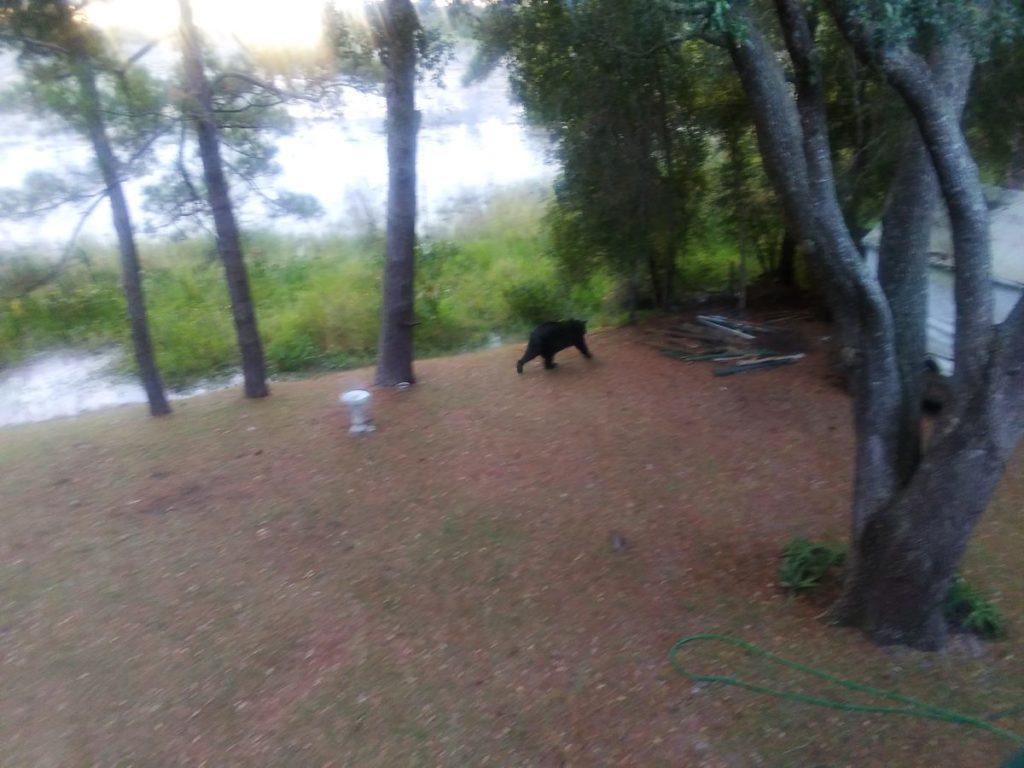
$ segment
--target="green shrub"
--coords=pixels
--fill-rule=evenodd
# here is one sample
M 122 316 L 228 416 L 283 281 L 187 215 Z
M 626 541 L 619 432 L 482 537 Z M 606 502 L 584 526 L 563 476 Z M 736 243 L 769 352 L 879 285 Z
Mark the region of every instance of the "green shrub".
M 803 538 L 795 538 L 787 542 L 782 549 L 779 568 L 779 582 L 783 589 L 792 593 L 800 593 L 815 589 L 821 585 L 831 569 L 842 565 L 845 559 L 845 552 L 841 547 L 815 543 Z
M 999 610 L 960 574 L 955 574 L 944 602 L 944 614 L 951 625 L 989 639 L 995 639 L 1006 635 L 1006 619 Z
M 235 332 L 222 271 L 217 263 L 205 261 L 197 263 L 189 260 L 166 267 L 146 270 L 144 285 L 151 332 L 158 365 L 167 383 L 174 387 L 180 387 L 204 377 L 225 372 L 238 364 L 239 355 L 235 341 Z M 132 355 L 126 354 L 124 358 L 134 364 Z
M 60 347 L 92 347 L 123 343 L 128 339 L 127 314 L 116 271 L 107 265 L 75 264 L 58 279 L 28 294 L 0 300 L 0 363 L 13 362 L 36 349 Z M 5 293 L 0 284 L 0 296 Z
M 503 295 L 513 319 L 526 326 L 534 326 L 545 321 L 562 319 L 567 314 L 566 309 L 565 290 L 547 281 L 531 280 L 506 287 L 503 291 Z
M 310 334 L 300 332 L 292 336 L 275 338 L 267 345 L 266 354 L 267 363 L 274 372 L 297 372 L 316 367 L 321 357 L 320 351 Z

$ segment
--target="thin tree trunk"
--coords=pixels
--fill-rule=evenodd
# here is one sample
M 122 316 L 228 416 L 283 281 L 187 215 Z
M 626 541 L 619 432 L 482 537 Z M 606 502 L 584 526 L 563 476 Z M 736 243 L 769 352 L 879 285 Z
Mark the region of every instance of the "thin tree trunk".
M 738 270 L 738 288 L 737 307 L 741 315 L 747 310 L 747 284 L 748 280 L 747 267 L 747 245 L 744 241 L 741 245 L 740 258 Z
M 627 280 L 627 288 L 628 292 L 627 303 L 627 325 L 635 325 L 637 322 L 637 317 L 639 301 L 639 292 L 641 267 L 639 254 L 633 252 L 633 261 L 630 267 L 630 273 Z
M 138 254 L 128 207 L 125 199 L 116 161 L 109 140 L 100 107 L 100 99 L 93 69 L 85 54 L 75 49 L 73 53 L 75 75 L 83 97 L 84 115 L 96 160 L 102 175 L 111 207 L 114 227 L 117 235 L 121 266 L 121 280 L 126 301 L 134 354 L 141 381 L 146 392 L 150 411 L 153 416 L 165 415 L 171 412 L 153 352 L 144 298 Z
M 815 269 L 837 323 L 844 359 L 851 373 L 856 441 L 852 540 L 857 540 L 867 519 L 885 507 L 899 487 L 894 462 L 898 441 L 899 382 L 890 310 L 878 282 L 872 278 L 851 237 L 839 206 L 831 166 L 820 73 L 815 70 L 813 44 L 801 4 L 793 0 L 777 0 L 783 25 L 797 77 L 797 104 L 775 53 L 750 16 L 741 16 L 746 36 L 732 41 L 730 53 L 753 112 L 764 167 L 782 204 L 787 228 L 796 236 Z
M 743 161 L 740 150 L 740 136 L 738 127 L 734 127 L 728 134 L 727 138 L 729 163 L 729 178 L 735 210 L 735 234 L 737 239 L 739 254 L 739 262 L 737 272 L 737 308 L 742 313 L 747 309 L 747 263 L 748 253 L 753 241 L 747 210 L 744 201 L 745 186 L 742 171 Z
M 784 286 L 791 287 L 796 286 L 795 254 L 796 250 L 796 242 L 788 229 L 785 229 L 780 247 L 777 272 L 780 283 Z
M 245 395 L 251 399 L 268 396 L 264 357 L 240 241 L 240 237 L 224 172 L 217 126 L 213 118 L 210 88 L 203 67 L 203 59 L 197 31 L 193 22 L 189 0 L 179 0 L 184 67 L 190 95 L 194 102 L 194 118 L 208 196 L 214 221 L 218 251 L 224 267 L 243 370 Z
M 673 224 L 668 240 L 666 261 L 665 284 L 664 288 L 666 308 L 670 312 L 675 305 L 675 299 L 677 272 L 677 254 L 680 244 L 684 242 L 685 234 L 676 220 Z
M 658 97 L 659 115 L 659 135 L 665 157 L 665 176 L 664 183 L 672 193 L 668 195 L 668 230 L 665 249 L 664 290 L 664 310 L 670 310 L 673 304 L 675 285 L 677 248 L 682 239 L 680 219 L 686 209 L 685 200 L 676 198 L 676 153 L 672 135 L 673 127 L 670 123 L 668 102 L 662 69 L 660 53 L 656 53 L 654 62 Z
M 656 256 L 656 252 L 653 246 L 648 245 L 646 249 L 647 255 L 647 262 L 654 307 L 660 310 L 666 308 L 662 292 L 662 286 L 659 274 L 658 262 Z
M 378 365 L 375 383 L 382 386 L 394 386 L 401 383 L 414 383 L 413 356 L 415 255 L 417 138 L 420 116 L 415 107 L 416 34 L 418 19 L 411 0 L 384 0 L 385 44 L 383 52 L 387 69 L 386 89 L 389 178 L 386 247 Z

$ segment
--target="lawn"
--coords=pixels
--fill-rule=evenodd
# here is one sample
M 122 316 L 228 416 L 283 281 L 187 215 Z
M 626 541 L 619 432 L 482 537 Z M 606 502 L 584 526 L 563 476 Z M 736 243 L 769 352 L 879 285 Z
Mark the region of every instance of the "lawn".
M 660 355 L 634 330 L 592 334 L 593 362 L 564 351 L 558 370 L 514 372 L 519 346 L 417 363 L 418 385 L 406 391 L 375 393 L 376 434 L 351 437 L 337 394 L 373 379 L 369 369 L 274 385 L 271 399 L 253 402 L 230 390 L 179 403 L 173 416 L 156 421 L 134 406 L 69 420 L 0 430 L 0 766 L 212 766 L 995 766 L 1013 745 L 982 732 L 933 721 L 828 711 L 721 686 L 693 685 L 673 671 L 665 655 L 677 638 L 700 631 L 732 634 L 829 671 L 978 715 L 1024 704 L 1024 590 L 1019 565 L 1024 542 L 1024 475 L 1019 455 L 971 546 L 964 570 L 1008 615 L 1010 638 L 988 645 L 958 639 L 943 655 L 875 648 L 857 632 L 826 627 L 820 602 L 787 599 L 775 586 L 777 551 L 793 535 L 841 541 L 847 528 L 852 448 L 848 399 L 827 377 L 821 325 L 800 323 L 810 354 L 798 365 L 718 379 L 706 364 L 684 364 Z M 815 692 L 829 692 L 719 647 L 698 645 L 685 659 L 691 666 Z M 1024 713 L 996 721 L 1024 733 Z

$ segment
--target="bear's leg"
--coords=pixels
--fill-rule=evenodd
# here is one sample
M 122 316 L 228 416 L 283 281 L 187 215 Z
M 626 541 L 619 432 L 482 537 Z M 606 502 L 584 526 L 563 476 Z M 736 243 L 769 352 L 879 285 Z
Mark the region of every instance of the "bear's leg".
M 532 345 L 528 345 L 528 346 L 522 357 L 517 361 L 516 365 L 517 373 L 522 374 L 524 365 L 536 357 L 540 354 Z

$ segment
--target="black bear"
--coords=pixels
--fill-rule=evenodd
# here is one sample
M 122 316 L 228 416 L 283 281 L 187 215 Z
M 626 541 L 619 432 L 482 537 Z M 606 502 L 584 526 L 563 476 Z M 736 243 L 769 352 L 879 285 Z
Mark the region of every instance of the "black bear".
M 586 322 L 575 319 L 563 321 L 542 323 L 534 329 L 530 335 L 528 345 L 522 357 L 517 361 L 516 368 L 518 373 L 522 374 L 524 364 L 538 356 L 543 357 L 545 369 L 553 369 L 557 365 L 552 361 L 556 353 L 571 346 L 575 346 L 587 359 L 592 357 L 584 338 L 586 331 Z

